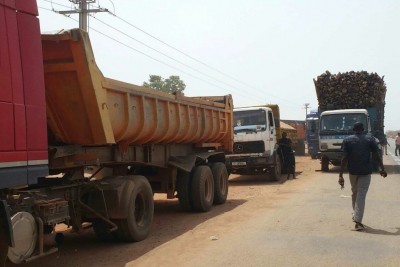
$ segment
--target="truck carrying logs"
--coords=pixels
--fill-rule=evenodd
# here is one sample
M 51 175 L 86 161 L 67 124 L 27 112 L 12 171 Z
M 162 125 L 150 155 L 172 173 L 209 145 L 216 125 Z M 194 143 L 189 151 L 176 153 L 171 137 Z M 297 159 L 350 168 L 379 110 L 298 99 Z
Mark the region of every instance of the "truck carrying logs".
M 347 136 L 353 133 L 352 126 L 355 122 L 363 122 L 366 132 L 373 135 L 378 138 L 381 143 L 384 139 L 384 111 L 386 90 L 386 86 L 382 77 L 375 73 L 369 73 L 365 71 L 361 71 L 357 72 L 353 71 L 335 74 L 334 75 L 327 71 L 316 78 L 314 81 L 319 106 L 318 110 L 320 115 L 319 130 L 319 151 L 317 155 L 321 160 L 321 167 L 322 171 L 328 171 L 330 162 L 335 166 L 339 166 L 342 155 L 341 146 L 343 140 Z
M 365 71 L 361 71 L 357 72 L 353 71 L 343 73 L 331 74 L 328 70 L 326 72 L 318 76 L 314 81 L 320 111 L 339 109 L 348 109 L 372 107 L 381 107 L 383 109 L 386 92 L 386 86 L 382 77 L 375 73 L 369 73 Z

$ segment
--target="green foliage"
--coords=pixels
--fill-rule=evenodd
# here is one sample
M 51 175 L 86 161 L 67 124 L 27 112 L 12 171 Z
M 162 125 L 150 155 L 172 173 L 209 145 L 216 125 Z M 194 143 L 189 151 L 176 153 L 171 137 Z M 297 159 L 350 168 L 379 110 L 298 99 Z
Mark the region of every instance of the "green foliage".
M 161 76 L 155 75 L 150 75 L 149 82 L 144 82 L 143 85 L 144 87 L 168 93 L 177 93 L 182 94 L 186 87 L 185 83 L 181 80 L 179 76 L 170 76 L 169 78 L 165 79 L 164 80 Z

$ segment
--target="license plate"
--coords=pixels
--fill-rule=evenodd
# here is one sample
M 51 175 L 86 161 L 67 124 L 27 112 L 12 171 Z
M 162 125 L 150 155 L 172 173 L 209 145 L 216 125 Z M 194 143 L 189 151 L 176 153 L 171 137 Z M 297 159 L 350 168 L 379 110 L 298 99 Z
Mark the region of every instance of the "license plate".
M 246 162 L 232 162 L 232 166 L 246 166 Z

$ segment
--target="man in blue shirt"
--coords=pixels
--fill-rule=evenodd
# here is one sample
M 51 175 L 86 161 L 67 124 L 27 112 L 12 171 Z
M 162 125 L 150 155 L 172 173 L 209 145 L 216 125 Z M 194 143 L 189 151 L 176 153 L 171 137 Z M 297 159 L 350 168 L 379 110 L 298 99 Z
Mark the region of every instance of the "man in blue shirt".
M 363 230 L 364 226 L 362 220 L 364 212 L 366 195 L 368 191 L 371 179 L 371 175 L 373 168 L 373 159 L 377 160 L 381 169 L 380 174 L 381 176 L 386 177 L 387 176 L 379 150 L 377 143 L 372 136 L 367 136 L 364 132 L 364 128 L 362 123 L 358 122 L 353 125 L 353 130 L 355 134 L 345 138 L 342 145 L 343 153 L 340 172 L 338 181 L 343 189 L 344 186 L 343 172 L 347 164 L 351 186 L 352 194 L 353 220 L 355 223 L 355 230 Z

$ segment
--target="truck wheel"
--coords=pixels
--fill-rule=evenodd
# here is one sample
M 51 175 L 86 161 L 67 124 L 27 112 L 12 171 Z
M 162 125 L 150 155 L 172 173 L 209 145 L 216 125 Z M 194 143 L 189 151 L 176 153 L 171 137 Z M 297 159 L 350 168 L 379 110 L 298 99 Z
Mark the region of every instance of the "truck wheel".
M 0 220 L 0 227 L 1 225 L 0 232 L 0 265 L 1 267 L 5 266 L 5 262 L 7 258 L 8 251 L 9 245 L 5 229 L 7 229 L 2 224 Z
M 193 207 L 191 198 L 190 189 L 190 185 L 191 177 L 190 173 L 180 170 L 178 170 L 177 179 L 176 189 L 179 202 L 180 205 L 183 210 L 189 212 L 189 211 L 193 211 Z
M 329 162 L 328 158 L 324 157 L 321 160 L 321 170 L 324 172 L 329 172 Z
M 118 227 L 116 234 L 118 238 L 123 241 L 131 242 L 140 241 L 146 238 L 149 234 L 153 219 L 154 213 L 154 205 L 152 189 L 147 179 L 143 176 L 134 176 L 130 178 L 134 181 L 134 187 L 133 187 L 128 205 L 128 215 L 126 219 L 119 219 L 114 221 Z
M 213 164 L 212 164 L 211 168 L 213 176 L 214 182 L 214 199 L 213 203 L 216 204 L 221 204 L 225 203 L 227 198 L 228 192 L 228 172 L 227 172 L 225 164 L 221 163 L 222 162 L 218 162 Z
M 214 184 L 213 175 L 211 170 L 208 166 L 204 165 L 194 167 L 192 171 L 191 191 L 192 195 L 193 205 L 194 210 L 200 212 L 205 212 L 210 210 L 212 206 L 214 198 Z
M 279 155 L 275 156 L 277 157 L 276 165 L 269 170 L 270 174 L 270 178 L 275 181 L 280 181 L 282 175 L 282 169 L 281 160 Z

